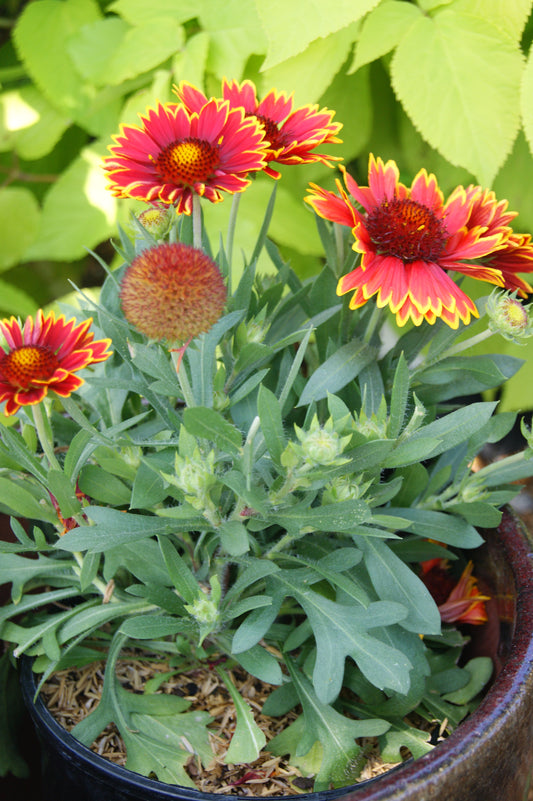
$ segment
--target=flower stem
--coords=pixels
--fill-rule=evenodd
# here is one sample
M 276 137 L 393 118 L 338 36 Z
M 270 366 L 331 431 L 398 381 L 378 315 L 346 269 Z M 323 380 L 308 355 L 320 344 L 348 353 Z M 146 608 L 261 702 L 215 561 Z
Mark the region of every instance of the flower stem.
M 33 418 L 36 431 L 42 448 L 51 469 L 61 470 L 61 467 L 55 455 L 53 443 L 53 438 L 50 423 L 43 413 L 42 404 L 40 403 L 33 407 Z
M 175 367 L 177 376 L 184 399 L 186 406 L 189 408 L 196 406 L 194 396 L 188 377 L 185 365 L 182 365 L 182 361 L 183 351 L 180 355 L 180 349 L 172 349 L 171 354 L 172 360 Z
M 231 266 L 235 231 L 241 193 L 237 193 L 233 195 L 228 225 L 226 249 L 226 253 L 229 269 Z M 230 292 L 230 287 L 227 291 Z M 230 276 L 231 274 L 231 269 L 230 270 Z
M 200 250 L 202 249 L 202 225 L 201 204 L 199 195 L 193 192 L 192 199 L 192 213 L 193 235 L 193 243 L 194 247 Z

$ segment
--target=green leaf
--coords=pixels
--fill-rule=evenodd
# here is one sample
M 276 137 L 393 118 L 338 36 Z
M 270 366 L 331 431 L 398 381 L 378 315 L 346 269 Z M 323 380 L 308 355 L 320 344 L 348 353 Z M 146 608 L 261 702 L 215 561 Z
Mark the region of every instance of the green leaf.
M 125 742 L 127 753 L 126 768 L 146 776 L 156 775 L 159 781 L 193 788 L 197 787 L 183 767 L 195 753 L 205 765 L 214 757 L 210 747 L 207 726 L 211 719 L 208 713 L 196 711 L 158 717 L 152 715 L 133 713 L 131 717 L 132 728 L 121 727 L 120 730 Z
M 131 617 L 124 621 L 120 627 L 120 632 L 134 639 L 157 639 L 178 633 L 183 627 L 183 621 L 179 618 L 157 614 L 151 614 Z
M 521 109 L 523 120 L 524 130 L 529 146 L 531 153 L 533 153 L 533 103 L 531 99 L 533 96 L 533 48 L 531 48 L 528 57 L 522 80 L 521 95 Z
M 0 97 L 0 141 L 2 150 L 13 149 L 22 159 L 29 160 L 40 159 L 52 150 L 72 121 L 61 113 L 31 84 L 3 93 Z
M 432 16 L 420 16 L 397 46 L 391 65 L 391 74 L 394 90 L 413 123 L 425 139 L 454 165 L 466 167 L 484 185 L 490 186 L 494 177 L 510 152 L 520 124 L 520 84 L 524 60 L 519 47 L 504 32 L 485 19 L 451 9 L 443 9 Z
M 531 0 L 454 0 L 454 9 L 460 12 L 473 15 L 488 20 L 515 40 L 519 41 L 531 11 Z
M 393 624 L 405 617 L 405 608 L 397 603 L 377 602 L 364 609 L 359 603 L 343 604 L 332 601 L 307 587 L 304 581 L 303 570 L 281 570 L 270 577 L 269 582 L 282 588 L 284 594 L 294 596 L 303 608 L 312 627 L 317 647 L 317 654 L 313 675 L 313 686 L 322 703 L 333 703 L 341 689 L 346 656 L 351 656 L 364 674 L 375 686 L 405 693 L 409 687 L 409 672 L 411 664 L 400 651 L 367 634 L 367 629 L 387 623 Z
M 58 546 L 63 550 L 90 550 L 96 553 L 104 551 L 121 545 L 130 544 L 135 541 L 167 532 L 172 527 L 171 523 L 158 517 L 136 514 L 132 514 L 104 507 L 91 506 L 83 510 L 90 519 L 95 521 L 96 525 L 80 527 L 69 532 L 63 536 Z
M 334 504 L 308 508 L 308 504 L 299 504 L 277 512 L 272 512 L 272 520 L 288 530 L 299 532 L 308 527 L 317 531 L 339 532 L 352 530 L 359 524 L 369 520 L 371 516 L 370 510 L 364 501 L 355 499 L 351 500 L 341 501 Z
M 218 529 L 222 549 L 231 556 L 239 556 L 245 553 L 250 549 L 247 530 L 244 524 L 238 520 L 230 520 L 222 523 Z
M 75 488 L 66 474 L 62 470 L 53 469 L 49 471 L 47 478 L 47 485 L 49 490 L 58 502 L 61 513 L 64 518 L 71 517 L 77 514 L 81 510 L 81 505 L 75 493 Z
M 395 48 L 414 23 L 420 17 L 421 11 L 413 4 L 393 0 L 389 2 L 382 2 L 368 14 L 363 23 L 357 43 L 354 57 L 350 72 L 354 72 L 363 66 L 385 55 Z
M 490 657 L 477 657 L 468 661 L 464 666 L 463 670 L 467 672 L 470 678 L 464 686 L 457 690 L 450 692 L 443 696 L 443 700 L 456 704 L 461 705 L 469 703 L 485 686 L 490 679 L 493 672 L 493 664 Z
M 307 677 L 297 669 L 292 659 L 287 658 L 287 666 L 302 707 L 305 726 L 298 728 L 298 740 L 295 749 L 296 755 L 303 755 L 309 752 L 318 739 L 322 746 L 322 761 L 314 786 L 315 791 L 326 790 L 333 786 L 345 786 L 347 775 L 357 777 L 365 761 L 358 758 L 361 753 L 361 746 L 356 743 L 356 738 L 376 736 L 384 733 L 390 725 L 387 721 L 378 719 L 350 720 L 322 701 L 315 692 Z M 286 736 L 284 732 L 280 737 L 273 738 L 267 748 L 274 753 L 280 753 L 279 746 L 285 740 L 283 747 L 287 747 Z
M 43 520 L 47 520 L 53 523 L 57 522 L 57 518 L 53 513 L 50 507 L 45 506 L 40 502 L 40 498 L 33 494 L 24 486 L 22 482 L 0 476 L 0 491 L 1 505 L 9 510 L 13 515 L 30 519 Z M 44 501 L 44 497 L 39 490 L 39 494 Z
M 131 491 L 119 478 L 103 469 L 97 465 L 87 464 L 81 470 L 79 477 L 79 487 L 87 496 L 97 502 L 115 506 L 130 505 Z
M 35 83 L 54 106 L 71 115 L 76 113 L 87 101 L 88 91 L 68 54 L 65 44 L 69 37 L 83 26 L 92 22 L 100 17 L 99 5 L 91 0 L 71 0 L 65 3 L 58 0 L 40 0 L 26 6 L 19 17 L 14 32 L 14 41 L 18 54 Z
M 409 386 L 409 371 L 407 363 L 403 353 L 401 353 L 399 358 L 394 377 L 390 405 L 388 428 L 388 437 L 393 440 L 398 436 L 403 425 L 407 409 Z
M 236 726 L 228 749 L 224 758 L 225 764 L 240 764 L 255 761 L 266 743 L 266 738 L 264 733 L 256 723 L 249 705 L 246 703 L 225 672 L 221 668 L 217 668 L 217 672 L 223 680 L 235 706 L 236 716 Z
M 304 0 L 294 0 L 288 5 L 281 0 L 272 0 L 268 6 L 258 5 L 262 24 L 268 40 L 267 58 L 263 64 L 263 71 L 304 51 L 314 40 L 325 37 L 357 21 L 378 4 L 379 0 L 340 0 L 329 7 L 327 15 L 323 14 L 323 7 L 319 4 L 310 4 Z
M 439 634 L 441 625 L 440 615 L 437 607 L 425 585 L 407 565 L 399 559 L 385 542 L 375 538 L 366 538 L 361 540 L 360 546 L 365 553 L 365 563 L 373 585 L 378 595 L 381 599 L 402 604 L 408 612 L 406 618 L 400 621 L 400 626 L 418 634 Z
M 38 204 L 33 193 L 23 187 L 2 187 L 0 191 L 0 237 L 3 245 L 0 251 L 0 271 L 6 270 L 24 259 L 24 254 L 36 239 L 39 231 L 40 212 Z
M 169 576 L 178 592 L 189 605 L 202 594 L 199 585 L 190 569 L 168 538 L 164 537 L 159 537 L 159 544 L 168 572 Z
M 463 442 L 468 441 L 472 435 L 488 422 L 497 404 L 486 402 L 476 402 L 452 412 L 420 428 L 410 437 L 409 442 L 413 443 L 428 438 L 435 438 L 440 440 L 440 445 L 426 451 L 425 459 L 436 456 L 455 447 Z
M 268 651 L 260 645 L 256 645 L 250 649 L 240 653 L 234 657 L 245 670 L 252 675 L 269 684 L 276 685 L 281 685 L 283 681 L 283 675 L 278 660 Z
M 106 70 L 116 53 L 129 27 L 125 22 L 118 17 L 112 16 L 104 19 L 99 19 L 82 27 L 79 31 L 71 36 L 68 42 L 67 50 L 78 72 L 88 81 L 96 85 L 106 85 L 105 76 Z
M 483 539 L 474 527 L 455 515 L 449 515 L 443 512 L 404 507 L 387 508 L 387 513 L 410 521 L 409 531 L 425 538 L 436 540 L 460 548 L 475 548 L 483 544 Z
M 85 256 L 88 248 L 92 248 L 111 236 L 114 231 L 116 219 L 116 202 L 106 188 L 106 178 L 102 169 L 101 160 L 106 151 L 102 145 L 93 145 L 83 149 L 80 154 L 61 175 L 45 196 L 38 232 L 31 245 L 25 249 L 23 256 L 26 261 L 48 259 L 68 261 L 79 259 Z M 32 6 L 46 4 L 57 0 L 42 0 Z
M 284 449 L 286 441 L 283 428 L 282 413 L 279 402 L 275 395 L 262 384 L 259 389 L 258 398 L 258 412 L 265 443 L 274 462 L 279 463 L 281 454 Z
M 223 4 L 217 3 L 215 14 L 212 0 L 196 0 L 194 17 L 198 17 L 202 27 L 209 35 L 209 48 L 207 70 L 221 78 L 226 76 L 241 77 L 251 53 L 265 53 L 266 43 L 255 3 L 244 3 L 240 0 L 225 0 Z
M 143 0 L 115 0 L 109 6 L 109 11 L 117 14 L 132 25 L 142 25 L 160 17 L 173 17 L 179 22 L 184 22 L 197 16 L 198 12 L 198 0 L 182 0 L 178 3 L 173 0 L 153 0 L 148 4 Z
M 216 443 L 219 448 L 235 454 L 240 451 L 242 444 L 242 436 L 239 430 L 223 417 L 220 413 L 213 409 L 204 407 L 195 407 L 185 409 L 183 416 L 185 428 L 194 436 L 206 439 Z
M 396 719 L 391 721 L 390 729 L 383 735 L 379 739 L 382 758 L 386 761 L 392 763 L 400 763 L 404 760 L 400 749 L 404 747 L 409 749 L 415 759 L 418 758 L 431 751 L 433 748 L 429 741 L 431 736 L 429 732 L 422 731 L 408 724 L 401 719 Z
M 329 393 L 334 394 L 344 387 L 358 375 L 362 369 L 372 362 L 376 357 L 376 351 L 364 343 L 355 339 L 341 347 L 315 370 L 309 379 L 299 399 L 298 406 L 306 405 L 326 397 Z
M 4 315 L 10 315 L 19 316 L 24 318 L 30 315 L 35 315 L 37 308 L 37 302 L 28 293 L 0 279 L 0 309 Z

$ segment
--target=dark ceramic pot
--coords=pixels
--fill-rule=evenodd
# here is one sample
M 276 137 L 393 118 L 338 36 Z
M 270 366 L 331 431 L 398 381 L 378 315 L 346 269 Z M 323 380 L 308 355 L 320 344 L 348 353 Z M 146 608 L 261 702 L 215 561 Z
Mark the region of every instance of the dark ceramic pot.
M 291 797 L 309 801 L 386 801 L 525 801 L 529 787 L 533 782 L 533 542 L 521 523 L 506 509 L 499 529 L 485 532 L 486 542 L 475 554 L 476 573 L 492 595 L 489 624 L 473 632 L 472 654 L 489 654 L 496 662 L 496 678 L 479 707 L 456 731 L 430 753 L 415 761 L 411 761 L 378 778 L 338 790 Z M 34 704 L 35 683 L 30 663 L 26 660 L 22 672 L 23 693 L 42 745 L 42 801 L 215 801 L 220 801 L 221 796 L 160 783 L 113 765 L 80 744 L 54 720 L 40 699 Z

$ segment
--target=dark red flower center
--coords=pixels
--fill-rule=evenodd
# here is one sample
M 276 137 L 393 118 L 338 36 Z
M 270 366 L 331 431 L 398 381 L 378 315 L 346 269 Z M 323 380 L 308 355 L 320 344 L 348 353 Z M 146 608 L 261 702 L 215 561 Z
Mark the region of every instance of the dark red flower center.
M 263 125 L 265 132 L 265 139 L 269 142 L 271 150 L 277 150 L 282 147 L 283 147 L 284 143 L 277 124 L 269 118 L 258 114 L 249 116 L 255 116 L 258 121 Z
M 197 183 L 205 183 L 213 174 L 219 164 L 219 147 L 207 141 L 194 138 L 187 138 L 173 142 L 160 152 L 156 159 L 156 168 L 162 180 L 167 183 L 191 186 Z
M 38 345 L 28 345 L 17 348 L 0 358 L 0 373 L 6 381 L 16 388 L 28 389 L 36 382 L 46 382 L 52 377 L 59 364 L 57 357 L 54 352 L 47 347 Z
M 368 214 L 366 225 L 369 234 L 379 253 L 396 257 L 405 262 L 412 262 L 417 260 L 432 261 L 437 260 L 444 250 L 448 234 L 442 220 L 438 218 L 430 208 L 410 199 L 395 199 L 387 200 Z

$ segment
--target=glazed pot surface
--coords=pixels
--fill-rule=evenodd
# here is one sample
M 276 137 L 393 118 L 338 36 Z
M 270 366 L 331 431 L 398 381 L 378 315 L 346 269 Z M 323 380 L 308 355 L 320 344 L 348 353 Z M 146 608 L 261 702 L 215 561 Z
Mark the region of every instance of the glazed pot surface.
M 306 801 L 324 801 L 336 798 L 346 801 L 473 801 L 524 801 L 533 779 L 533 543 L 525 528 L 509 510 L 505 510 L 498 530 L 484 532 L 486 542 L 475 554 L 476 574 L 486 585 L 492 596 L 489 624 L 474 633 L 471 655 L 486 654 L 494 659 L 496 678 L 479 707 L 459 728 L 427 755 L 405 764 L 378 778 L 355 785 L 330 791 L 292 796 Z M 30 662 L 25 660 L 21 677 L 24 696 L 42 745 L 42 801 L 220 801 L 221 795 L 161 783 L 144 777 L 108 762 L 80 744 L 56 722 L 40 699 L 33 703 L 36 685 Z

